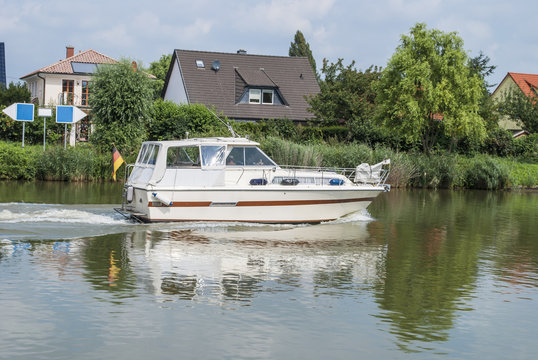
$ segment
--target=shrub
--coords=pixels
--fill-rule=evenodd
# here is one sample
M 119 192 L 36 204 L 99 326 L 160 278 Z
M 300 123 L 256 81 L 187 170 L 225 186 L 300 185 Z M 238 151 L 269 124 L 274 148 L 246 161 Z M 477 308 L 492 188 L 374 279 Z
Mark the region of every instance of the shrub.
M 535 133 L 528 136 L 522 137 L 514 140 L 513 146 L 514 150 L 514 156 L 526 159 L 532 162 L 538 163 L 538 133 Z
M 499 161 L 494 158 L 484 155 L 479 155 L 468 159 L 468 164 L 464 167 L 463 176 L 464 183 L 466 188 L 475 189 L 486 189 L 490 190 L 495 189 L 501 189 L 507 186 L 509 182 L 509 171 L 507 167 Z
M 36 169 L 36 178 L 42 180 L 79 181 L 105 179 L 109 178 L 112 171 L 112 159 L 110 155 L 97 152 L 89 146 L 68 147 L 65 151 L 62 147 L 51 147 L 41 154 Z
M 28 146 L 23 149 L 20 144 L 0 142 L 0 179 L 26 180 L 35 178 L 36 171 L 37 155 L 38 153 L 35 147 Z
M 186 132 L 189 132 L 189 137 L 218 135 L 225 136 L 230 135 L 224 124 L 220 122 L 214 113 L 203 104 L 179 105 L 171 101 L 165 101 L 159 99 L 154 102 L 153 110 L 154 114 L 154 119 L 150 122 L 147 130 L 148 134 L 149 140 L 174 140 L 186 138 Z
M 410 185 L 416 187 L 437 189 L 438 188 L 451 188 L 455 185 L 457 176 L 456 161 L 456 157 L 453 155 L 433 155 L 429 156 L 422 154 L 416 154 L 413 156 L 413 160 L 415 167 L 416 175 L 410 179 Z
M 508 156 L 513 154 L 514 150 L 514 140 L 512 134 L 508 131 L 501 128 L 497 128 L 489 133 L 487 138 L 485 140 L 483 147 L 485 152 L 492 155 L 499 156 Z

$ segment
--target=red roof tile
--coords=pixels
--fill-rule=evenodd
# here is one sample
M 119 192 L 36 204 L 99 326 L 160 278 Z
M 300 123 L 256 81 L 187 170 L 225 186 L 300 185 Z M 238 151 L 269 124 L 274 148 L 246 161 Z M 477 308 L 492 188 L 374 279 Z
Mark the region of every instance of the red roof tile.
M 514 81 L 526 96 L 536 96 L 535 90 L 538 89 L 538 74 L 531 74 L 517 73 L 509 72 L 508 75 L 511 76 Z M 536 89 L 533 91 L 532 89 Z
M 91 49 L 78 53 L 68 58 L 59 61 L 51 65 L 44 67 L 26 75 L 20 78 L 23 79 L 37 73 L 46 73 L 69 74 L 74 74 L 73 69 L 71 65 L 72 62 L 89 63 L 98 64 L 108 64 L 117 63 L 118 61 Z

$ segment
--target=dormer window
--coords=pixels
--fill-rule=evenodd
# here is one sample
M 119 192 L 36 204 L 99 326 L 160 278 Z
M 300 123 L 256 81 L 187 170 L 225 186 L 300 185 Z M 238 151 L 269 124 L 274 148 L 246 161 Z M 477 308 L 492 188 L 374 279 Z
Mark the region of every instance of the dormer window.
M 196 64 L 197 68 L 204 68 L 205 66 L 203 60 L 196 60 Z
M 249 103 L 258 104 L 262 103 L 263 104 L 273 104 L 274 102 L 274 90 L 272 89 L 249 89 Z
M 259 104 L 261 101 L 261 90 L 259 89 L 249 89 L 249 103 L 255 103 Z
M 271 89 L 264 89 L 262 92 L 262 103 L 265 104 L 273 104 L 273 90 Z

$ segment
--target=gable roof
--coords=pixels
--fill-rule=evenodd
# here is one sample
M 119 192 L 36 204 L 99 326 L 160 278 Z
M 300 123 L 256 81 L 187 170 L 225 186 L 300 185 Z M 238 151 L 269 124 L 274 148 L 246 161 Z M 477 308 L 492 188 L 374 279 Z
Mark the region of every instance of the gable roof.
M 175 49 L 163 91 L 163 97 L 166 93 L 174 64 L 178 65 L 180 70 L 187 97 L 189 103 L 200 103 L 211 106 L 215 106 L 216 110 L 231 118 L 247 120 L 272 119 L 289 119 L 299 121 L 304 121 L 314 116 L 308 110 L 309 106 L 304 96 L 317 94 L 320 90 L 316 77 L 306 57 L 295 57 L 275 56 L 184 50 Z M 283 99 L 284 105 L 277 105 L 242 103 L 238 101 L 243 93 L 248 87 L 269 88 L 275 89 Z M 211 68 L 216 59 L 221 64 L 217 72 Z M 199 60 L 203 61 L 204 67 L 196 65 Z
M 512 77 L 515 82 L 526 96 L 536 95 L 535 90 L 538 89 L 538 74 L 533 74 L 513 73 L 509 72 L 508 74 Z M 534 87 L 534 92 L 533 90 Z
M 65 74 L 76 74 L 73 70 L 72 63 L 105 64 L 113 64 L 118 62 L 118 61 L 91 49 L 78 53 L 68 58 L 63 59 L 53 64 L 49 65 L 37 70 L 30 73 L 20 78 L 22 79 L 26 78 L 38 73 Z
M 501 82 L 494 92 L 495 93 L 501 86 L 507 78 L 511 78 L 520 89 L 524 95 L 529 96 L 537 96 L 536 90 L 538 90 L 538 74 L 532 74 L 520 73 L 508 72 L 504 79 Z

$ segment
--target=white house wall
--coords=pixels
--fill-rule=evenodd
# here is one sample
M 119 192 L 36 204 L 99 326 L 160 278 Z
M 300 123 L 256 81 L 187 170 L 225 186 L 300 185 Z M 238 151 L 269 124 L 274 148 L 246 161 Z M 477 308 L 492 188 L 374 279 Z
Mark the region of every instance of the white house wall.
M 81 106 L 82 92 L 82 81 L 91 81 L 91 76 L 87 75 L 57 74 L 42 74 L 42 77 L 46 78 L 46 84 L 44 105 L 58 105 L 62 91 L 62 80 L 74 80 L 74 101 L 73 105 L 77 106 Z M 90 94 L 91 97 L 91 91 Z
M 169 100 L 174 102 L 178 104 L 188 104 L 188 100 L 180 68 L 177 61 L 173 64 L 173 68 L 164 97 L 164 100 Z

